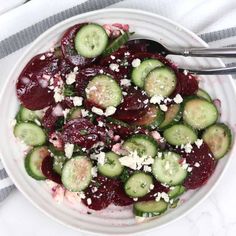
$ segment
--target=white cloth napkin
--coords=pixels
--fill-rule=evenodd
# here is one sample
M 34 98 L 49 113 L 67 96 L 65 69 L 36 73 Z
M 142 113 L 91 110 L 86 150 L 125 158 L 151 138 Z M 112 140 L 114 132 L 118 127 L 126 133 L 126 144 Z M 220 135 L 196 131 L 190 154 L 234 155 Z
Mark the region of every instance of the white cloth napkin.
M 5 79 L 18 58 L 22 53 L 37 36 L 48 28 L 60 21 L 73 15 L 106 7 L 119 7 L 140 9 L 156 13 L 171 19 L 188 28 L 196 33 L 212 46 L 217 47 L 223 46 L 236 45 L 236 0 L 230 0 L 225 1 L 219 0 L 174 0 L 110 0 L 67 0 L 63 1 L 53 0 L 32 0 L 20 6 L 18 4 L 25 1 L 15 0 L 11 0 L 2 5 L 0 9 L 0 89 Z M 6 172 L 0 162 L 0 202 L 4 200 L 14 187 Z M 225 65 L 236 65 L 235 60 L 229 59 L 224 59 Z

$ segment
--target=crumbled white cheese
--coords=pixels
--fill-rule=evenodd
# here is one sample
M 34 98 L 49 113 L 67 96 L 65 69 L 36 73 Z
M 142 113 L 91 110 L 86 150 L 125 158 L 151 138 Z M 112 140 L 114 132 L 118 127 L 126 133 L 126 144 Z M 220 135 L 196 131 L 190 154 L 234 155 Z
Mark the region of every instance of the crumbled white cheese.
M 193 165 L 198 168 L 199 166 L 200 168 L 200 164 L 197 162 Z
M 161 103 L 160 108 L 161 110 L 165 112 L 169 109 L 168 108 L 166 105 L 162 104 Z
M 191 153 L 193 146 L 189 143 L 187 143 L 184 147 L 185 152 L 187 153 Z
M 60 101 L 64 100 L 64 96 L 62 92 L 62 89 L 59 87 L 55 87 L 54 90 L 54 98 L 55 102 L 62 102 Z
M 187 170 L 189 172 L 191 172 L 193 168 L 192 167 L 188 167 Z
M 81 110 L 82 117 L 84 117 L 88 116 L 89 112 L 88 110 L 82 109 Z
M 188 70 L 185 69 L 183 72 L 184 75 L 187 75 L 188 74 Z
M 78 72 L 79 69 L 77 65 L 76 68 L 75 66 L 73 70 L 75 73 Z
M 137 58 L 133 60 L 132 63 L 132 67 L 138 67 L 140 65 L 141 61 L 139 58 Z
M 124 53 L 124 56 L 129 56 L 130 55 L 130 51 L 129 53 L 128 51 Z
M 93 167 L 91 170 L 91 174 L 93 177 L 97 177 L 97 171 L 98 171 L 97 167 Z
M 162 152 L 158 152 L 157 154 L 158 158 L 161 158 L 163 154 Z
M 34 119 L 34 122 L 39 126 L 41 126 L 41 122 L 37 119 Z
M 105 124 L 101 121 L 98 121 L 98 125 L 99 127 L 103 127 L 104 125 Z
M 155 199 L 155 201 L 160 201 L 160 200 L 162 196 L 160 192 L 159 192 L 155 195 L 157 195 Z
M 85 192 L 79 192 L 77 193 L 78 195 L 81 199 L 85 199 L 86 197 L 84 193 Z
M 152 168 L 146 165 L 145 164 L 143 168 L 144 172 L 151 172 L 152 170 Z
M 134 201 L 138 201 L 138 198 L 133 198 Z
M 131 84 L 131 80 L 127 79 L 121 79 L 120 82 L 121 86 L 130 86 Z
M 164 99 L 164 97 L 162 96 L 155 95 L 151 97 L 150 102 L 150 103 L 155 104 L 161 104 L 161 103 Z
M 164 200 L 165 202 L 169 202 L 169 197 L 167 193 L 163 192 L 162 191 L 161 196 Z
M 178 94 L 173 98 L 175 99 L 173 99 L 176 104 L 179 104 L 183 102 L 183 99 L 181 95 L 179 94 Z
M 149 100 L 147 99 L 143 101 L 144 104 L 148 104 Z
M 172 101 L 172 99 L 171 99 L 167 97 L 167 98 L 164 99 L 164 102 L 165 104 Z
M 90 205 L 92 204 L 92 202 L 91 198 L 88 198 L 87 200 L 87 204 Z
M 45 60 L 46 59 L 45 55 L 42 55 L 40 58 L 40 60 Z
M 101 115 L 101 117 L 104 113 L 102 109 L 96 107 L 92 107 L 91 111 L 96 114 L 99 115 Z
M 68 158 L 71 158 L 73 154 L 74 146 L 74 144 L 66 143 L 64 148 L 65 152 L 65 156 Z
M 109 66 L 109 67 L 112 71 L 119 72 L 119 65 L 114 63 L 111 63 Z
M 113 115 L 116 111 L 116 108 L 112 106 L 108 106 L 110 107 L 107 107 L 104 114 L 105 116 L 109 116 Z
M 128 93 L 124 91 L 122 91 L 122 95 L 126 96 Z
M 110 57 L 113 61 L 115 58 L 115 56 L 111 55 Z
M 90 157 L 91 159 L 99 161 L 98 162 L 98 164 L 103 165 L 105 164 L 105 158 L 106 160 L 105 156 L 105 152 L 101 152 L 97 154 L 95 153 L 91 154 Z
M 66 84 L 70 85 L 74 83 L 76 80 L 76 73 L 74 72 L 70 72 L 70 73 L 66 75 Z
M 83 98 L 82 97 L 74 96 L 76 97 L 72 97 L 73 105 L 76 106 L 81 106 L 83 101 Z
M 199 149 L 203 143 L 203 140 L 201 139 L 197 139 L 195 142 L 196 145 Z
M 70 111 L 70 109 L 67 109 L 66 107 L 66 109 L 62 111 L 64 116 L 65 121 L 67 118 L 67 116 Z
M 188 168 L 189 164 L 185 163 L 183 163 L 182 166 L 183 169 L 186 170 Z
M 152 190 L 153 190 L 155 186 L 152 184 L 150 184 L 149 189 Z

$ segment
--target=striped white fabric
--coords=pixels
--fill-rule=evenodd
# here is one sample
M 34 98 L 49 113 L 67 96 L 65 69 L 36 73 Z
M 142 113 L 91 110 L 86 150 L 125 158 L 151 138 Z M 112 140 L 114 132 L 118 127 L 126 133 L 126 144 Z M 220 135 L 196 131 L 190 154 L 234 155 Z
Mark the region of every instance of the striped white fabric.
M 151 0 L 147 1 L 139 0 L 89 0 L 85 1 L 71 0 L 67 0 L 67 5 L 61 5 L 61 10 L 54 15 L 47 4 L 55 4 L 60 7 L 57 0 L 32 0 L 26 3 L 28 8 L 22 6 L 6 13 L 0 17 L 0 27 L 1 31 L 0 40 L 0 75 L 6 76 L 8 71 L 17 59 L 20 52 L 29 44 L 43 32 L 52 26 L 61 21 L 72 16 L 85 12 L 108 7 L 120 7 L 140 9 L 156 13 L 168 17 L 192 30 L 196 33 L 212 47 L 232 46 L 236 46 L 236 0 L 230 0 L 225 1 L 219 0 L 191 0 Z M 14 188 L 14 186 L 9 178 L 0 161 L 0 202 L 6 198 Z M 35 15 L 32 19 L 40 19 L 32 25 L 25 19 L 22 23 L 19 20 L 22 14 L 26 14 L 26 12 L 31 12 Z M 236 65 L 236 60 L 232 59 L 227 59 L 223 61 L 228 65 Z M 18 31 L 16 28 L 18 21 Z M 68 10 L 68 6 L 72 6 Z M 34 14 L 42 14 L 39 16 Z

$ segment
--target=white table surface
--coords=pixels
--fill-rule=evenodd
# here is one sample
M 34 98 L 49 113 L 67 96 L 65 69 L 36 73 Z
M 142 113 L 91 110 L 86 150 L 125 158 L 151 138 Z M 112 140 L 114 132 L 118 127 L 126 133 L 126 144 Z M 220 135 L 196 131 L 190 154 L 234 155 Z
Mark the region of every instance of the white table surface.
M 235 176 L 236 158 L 231 161 L 231 162 L 226 173 L 218 185 L 208 198 L 190 213 L 188 215 L 166 227 L 141 235 L 159 235 L 204 236 L 236 236 L 236 203 L 235 199 L 236 193 L 236 187 L 234 183 Z M 19 191 L 15 190 L 0 206 L 0 236 L 17 236 L 21 235 L 28 236 L 55 236 L 62 236 L 66 235 L 73 236 L 87 235 L 65 227 L 50 219 L 29 203 L 27 200 Z M 0 67 L 4 65 L 4 71 L 0 72 L 3 79 L 8 73 L 12 65 L 11 62 L 16 60 L 21 53 L 21 50 L 15 54 L 10 56 L 6 59 L 0 61 Z M 0 88 L 2 85 L 3 80 L 0 80 Z

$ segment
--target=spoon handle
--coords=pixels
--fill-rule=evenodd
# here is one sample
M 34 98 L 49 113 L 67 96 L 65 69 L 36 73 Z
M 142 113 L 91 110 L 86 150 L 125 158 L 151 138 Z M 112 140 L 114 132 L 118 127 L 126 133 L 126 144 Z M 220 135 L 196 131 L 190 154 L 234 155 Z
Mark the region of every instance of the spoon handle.
M 228 47 L 226 48 L 190 48 L 175 50 L 170 50 L 170 54 L 180 55 L 188 57 L 188 56 L 193 57 L 224 57 L 229 58 L 236 57 L 236 47 Z
M 179 70 L 183 72 L 184 71 L 186 70 L 187 71 L 190 73 L 194 74 L 205 75 L 223 75 L 232 74 L 236 73 L 236 66 L 232 67 L 225 67 L 221 68 L 207 69 L 179 69 Z

